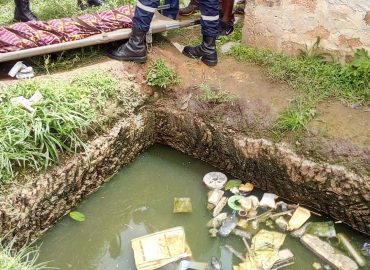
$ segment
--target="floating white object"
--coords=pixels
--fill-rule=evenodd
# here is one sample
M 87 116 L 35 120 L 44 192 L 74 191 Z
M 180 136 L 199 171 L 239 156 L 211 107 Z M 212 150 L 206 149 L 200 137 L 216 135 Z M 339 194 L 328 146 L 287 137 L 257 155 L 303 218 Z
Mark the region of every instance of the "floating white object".
M 191 251 L 186 242 L 184 227 L 176 227 L 134 239 L 131 242 L 134 253 L 135 262 L 137 270 L 153 270 L 184 258 L 191 257 Z
M 203 181 L 208 188 L 213 189 L 222 189 L 225 185 L 227 181 L 227 176 L 224 174 L 220 172 L 209 172 L 203 177 Z
M 311 214 L 309 210 L 305 208 L 301 207 L 298 207 L 293 214 L 293 215 L 289 221 L 288 226 L 288 230 L 290 231 L 298 229 L 310 218 Z
M 214 189 L 214 190 L 209 191 L 208 196 L 208 203 L 212 204 L 216 206 L 224 194 L 224 191 L 218 189 Z
M 276 208 L 276 204 L 275 201 L 278 197 L 278 196 L 272 193 L 264 193 L 262 198 L 259 204 L 262 207 L 267 207 L 275 209 Z

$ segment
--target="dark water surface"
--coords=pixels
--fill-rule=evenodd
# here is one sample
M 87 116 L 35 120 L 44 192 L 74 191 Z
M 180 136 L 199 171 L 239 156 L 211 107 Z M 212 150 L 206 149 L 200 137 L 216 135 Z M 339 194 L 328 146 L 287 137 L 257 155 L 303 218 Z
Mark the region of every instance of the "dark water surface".
M 211 238 L 205 225 L 211 217 L 206 208 L 207 196 L 207 189 L 202 183 L 202 178 L 207 172 L 216 170 L 211 166 L 198 160 L 191 158 L 165 146 L 156 145 L 140 156 L 129 166 L 123 169 L 106 184 L 80 204 L 76 210 L 86 214 L 86 221 L 79 223 L 66 216 L 42 237 L 42 246 L 40 252 L 40 261 L 51 261 L 50 265 L 61 269 L 88 270 L 106 270 L 111 269 L 136 270 L 130 242 L 131 239 L 150 233 L 177 226 L 184 226 L 188 243 L 193 253 L 193 259 L 197 261 L 208 262 L 212 256 L 220 257 L 220 246 L 227 244 L 244 253 L 244 246 L 240 238 L 231 235 L 228 239 Z M 286 269 L 312 269 L 312 262 L 321 262 L 295 239 L 288 236 L 283 246 L 291 249 L 296 258 L 296 264 Z M 190 214 L 173 214 L 173 197 L 191 197 L 194 211 Z M 366 240 L 365 236 L 354 231 L 343 225 L 336 225 L 337 231 L 344 231 L 358 247 Z M 256 194 L 263 194 L 260 190 Z M 234 259 L 235 264 L 239 261 Z

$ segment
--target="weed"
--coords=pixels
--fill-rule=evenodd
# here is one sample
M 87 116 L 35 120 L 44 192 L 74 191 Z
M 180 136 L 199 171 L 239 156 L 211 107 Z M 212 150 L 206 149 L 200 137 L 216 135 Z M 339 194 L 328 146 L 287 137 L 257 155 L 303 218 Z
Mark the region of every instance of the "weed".
M 300 49 L 299 48 L 301 58 L 308 58 L 315 59 L 319 61 L 326 62 L 334 62 L 334 58 L 331 54 L 323 52 L 320 48 L 320 44 L 321 38 L 319 37 L 318 36 L 315 42 L 312 46 L 313 47 L 308 47 L 306 43 L 305 48 L 304 50 Z
M 277 122 L 277 129 L 282 132 L 292 131 L 296 132 L 302 129 L 306 129 L 309 122 L 314 118 L 316 114 L 316 110 L 314 108 L 303 102 L 299 102 L 295 107 L 291 107 L 284 110 L 281 114 Z
M 2 245 L 2 239 L 0 239 L 0 270 L 33 270 L 52 269 L 56 268 L 51 268 L 46 266 L 46 263 L 42 263 L 36 264 L 36 262 L 39 256 L 39 249 L 35 247 L 24 247 L 15 253 L 13 247 L 15 241 L 11 241 L 8 245 Z
M 150 63 L 149 68 L 146 79 L 148 85 L 150 86 L 159 87 L 165 89 L 172 85 L 178 84 L 180 82 L 180 78 L 176 73 L 176 72 L 169 67 L 167 65 L 163 59 L 157 59 L 159 60 L 155 60 Z
M 35 80 L 10 86 L 1 93 L 0 114 L 0 179 L 4 181 L 9 180 L 14 176 L 16 168 L 32 167 L 37 170 L 48 166 L 59 160 L 59 152 L 75 152 L 84 147 L 83 138 L 89 127 L 97 118 L 98 110 L 102 108 L 105 103 L 117 90 L 118 84 L 109 73 L 94 72 L 90 74 L 79 75 L 69 82 L 58 80 Z M 11 102 L 12 98 L 20 96 L 27 98 L 31 97 L 38 90 L 43 96 L 42 100 L 33 106 L 35 110 L 32 114 Z
M 242 61 L 253 62 L 262 66 L 266 69 L 267 74 L 273 79 L 285 82 L 294 88 L 312 96 L 323 98 L 334 97 L 352 102 L 360 102 L 366 104 L 370 104 L 370 95 L 369 76 L 370 72 L 364 52 L 357 51 L 357 59 L 364 64 L 359 66 L 357 60 L 352 64 L 342 65 L 338 63 L 325 63 L 320 60 L 311 57 L 301 58 L 295 58 L 265 50 L 259 50 L 240 44 L 232 48 L 230 54 Z
M 201 91 L 200 100 L 207 102 L 214 103 L 216 104 L 230 102 L 232 101 L 236 98 L 228 92 L 222 89 L 220 88 L 222 87 L 216 88 L 204 83 L 202 83 L 199 87 Z

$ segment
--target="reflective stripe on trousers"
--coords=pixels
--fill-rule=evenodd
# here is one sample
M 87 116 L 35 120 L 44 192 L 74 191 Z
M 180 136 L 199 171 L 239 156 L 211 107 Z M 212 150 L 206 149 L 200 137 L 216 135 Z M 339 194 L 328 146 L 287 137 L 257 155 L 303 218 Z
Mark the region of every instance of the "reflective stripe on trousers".
M 149 31 L 150 25 L 151 22 L 155 12 L 159 4 L 159 0 L 138 0 L 137 5 L 136 3 L 135 13 L 133 19 L 133 27 L 141 30 L 146 32 Z
M 201 14 L 201 18 L 202 34 L 206 36 L 208 36 L 217 37 L 219 32 L 218 30 L 219 18 L 219 0 L 199 0 L 199 6 Z

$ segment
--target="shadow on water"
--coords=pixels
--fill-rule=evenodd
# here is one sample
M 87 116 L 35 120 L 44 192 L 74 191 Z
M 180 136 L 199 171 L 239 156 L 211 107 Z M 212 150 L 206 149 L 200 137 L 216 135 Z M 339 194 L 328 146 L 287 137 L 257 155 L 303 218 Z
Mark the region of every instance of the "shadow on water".
M 136 270 L 130 242 L 131 239 L 150 233 L 176 226 L 184 226 L 188 243 L 192 250 L 194 260 L 208 262 L 213 255 L 220 257 L 221 252 L 220 247 L 226 243 L 241 251 L 245 248 L 239 237 L 231 236 L 227 239 L 211 238 L 205 225 L 211 217 L 206 208 L 207 196 L 207 189 L 202 183 L 203 174 L 216 169 L 211 166 L 198 160 L 191 158 L 165 146 L 156 145 L 140 156 L 129 166 L 120 171 L 112 180 L 86 199 L 76 209 L 86 215 L 86 221 L 79 223 L 66 216 L 41 238 L 40 261 L 51 261 L 50 266 L 55 266 L 61 269 L 92 270 L 98 269 L 103 270 L 113 269 Z M 312 263 L 319 260 L 296 240 L 287 236 L 284 246 L 292 250 L 296 258 L 296 264 L 288 269 L 312 269 Z M 192 198 L 193 210 L 192 214 L 172 214 L 174 197 L 188 197 Z M 351 230 L 345 226 L 340 226 L 339 230 L 344 231 L 357 243 L 364 243 L 364 236 Z M 261 195 L 261 190 L 256 192 Z

